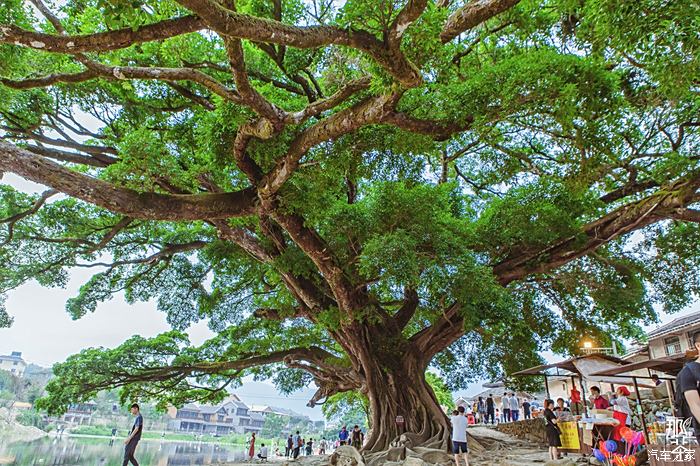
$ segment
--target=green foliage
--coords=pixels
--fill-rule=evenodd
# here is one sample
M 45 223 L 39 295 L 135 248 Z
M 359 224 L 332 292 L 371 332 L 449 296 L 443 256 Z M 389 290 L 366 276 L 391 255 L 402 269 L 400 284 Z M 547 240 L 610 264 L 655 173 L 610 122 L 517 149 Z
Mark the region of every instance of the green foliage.
M 42 430 L 47 430 L 48 422 L 43 414 L 32 409 L 33 410 L 21 410 L 16 417 L 16 421 L 20 424 L 26 426 L 31 426 L 36 427 Z
M 296 172 L 256 215 L 222 221 L 163 222 L 129 219 L 75 199 L 52 195 L 36 212 L 29 212 L 42 198 L 0 184 L 0 329 L 13 323 L 4 301 L 7 293 L 32 279 L 46 287 L 64 287 L 76 267 L 94 267 L 94 274 L 65 305 L 72 318 L 80 319 L 120 292 L 129 303 L 154 301 L 174 330 L 150 339 L 135 336 L 116 348 L 89 348 L 59 364 L 39 406 L 53 413 L 117 386 L 121 402 L 140 399 L 180 405 L 191 399 L 215 403 L 246 376 L 272 380 L 285 394 L 311 384 L 315 378 L 300 365 L 279 357 L 239 369 L 225 364 L 299 349 L 321 348 L 328 355 L 320 365 L 357 372 L 358 360 L 337 332 L 355 326 L 388 335 L 384 324 L 414 293 L 419 299 L 414 313 L 403 329 L 376 345 L 388 360 L 410 345 L 410 337 L 441 321 L 454 303 L 464 335 L 435 356 L 427 376 L 440 402 L 449 405 L 448 389 L 462 388 L 475 377 L 500 377 L 539 362 L 542 350 L 572 355 L 583 335 L 604 344 L 642 337 L 640 325 L 656 321 L 655 304 L 670 312 L 680 311 L 700 295 L 700 229 L 694 224 L 645 214 L 632 204 L 656 190 L 659 200 L 678 195 L 664 187 L 699 175 L 700 6 L 683 1 L 523 0 L 514 8 L 462 33 L 459 39 L 442 45 L 439 32 L 457 5 L 439 9 L 433 1 L 405 31 L 399 48 L 424 77 L 421 85 L 405 89 L 370 55 L 348 46 L 305 48 L 242 41 L 249 81 L 259 95 L 286 112 L 299 112 L 344 88 L 351 79 L 370 77 L 370 85 L 316 116 L 288 123 L 265 139 L 252 137 L 245 153 L 267 173 L 290 151 L 304 146 Z M 50 147 L 72 154 L 102 154 L 105 166 L 62 161 L 62 165 L 123 188 L 174 195 L 238 191 L 251 183 L 237 165 L 232 145 L 258 117 L 252 108 L 225 99 L 194 81 L 132 80 L 110 77 L 22 90 L 0 83 L 0 129 L 3 138 L 34 150 Z M 207 30 L 87 55 L 105 66 L 191 68 L 233 91 L 242 92 L 240 76 L 233 76 L 225 41 Z M 280 2 L 238 0 L 237 12 L 294 25 L 326 24 L 349 30 L 355 39 L 384 42 L 406 1 Z M 141 26 L 188 14 L 177 2 L 146 0 L 68 0 L 54 5 L 68 34 L 87 34 Z M 84 72 L 84 62 L 72 56 L 6 44 L 0 45 L 0 76 L 4 81 Z M 305 146 L 305 137 L 325 130 L 328 118 L 381 94 L 389 96 L 403 119 L 435 129 L 414 132 L 387 120 Z M 54 27 L 23 1 L 9 0 L 0 9 L 0 23 L 55 34 Z M 329 417 L 363 423 L 368 401 L 353 391 L 332 396 L 323 407 Z M 583 229 L 619 209 L 635 212 L 637 219 L 591 247 L 580 249 L 602 228 Z M 363 304 L 355 313 L 341 307 L 332 279 L 346 282 Z M 218 335 L 197 348 L 189 344 L 184 331 L 202 320 Z M 306 229 L 296 237 L 274 220 L 270 211 L 299 218 Z M 260 260 L 224 235 L 227 228 L 247 238 L 269 259 Z M 536 271 L 511 282 L 499 269 L 504 263 Z M 553 267 L 543 267 L 564 244 L 572 250 Z M 0 391 L 21 392 L 0 373 Z M 314 256 L 299 237 L 320 243 Z M 255 317 L 255 310 L 266 310 L 280 319 Z M 21 396 L 40 396 L 39 383 Z M 448 138 L 438 130 L 446 126 L 456 128 Z M 320 270 L 319 263 L 334 265 L 333 273 Z M 376 113 L 392 113 L 389 103 Z
M 326 402 L 322 405 L 322 411 L 326 419 L 335 421 L 343 425 L 353 426 L 358 424 L 365 432 L 369 426 L 369 402 L 365 396 L 355 391 L 336 394 L 328 398 Z M 333 438 L 337 437 L 337 433 L 331 437 Z
M 428 383 L 432 389 L 440 406 L 448 407 L 452 407 L 454 404 L 454 400 L 451 392 L 448 388 L 445 382 L 437 375 L 431 372 L 426 372 L 426 379 Z

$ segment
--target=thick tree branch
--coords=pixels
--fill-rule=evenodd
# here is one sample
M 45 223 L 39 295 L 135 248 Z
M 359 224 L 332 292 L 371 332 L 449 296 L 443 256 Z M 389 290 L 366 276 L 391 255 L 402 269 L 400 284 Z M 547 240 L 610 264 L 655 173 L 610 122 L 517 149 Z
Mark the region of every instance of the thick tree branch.
M 404 295 L 405 296 L 403 305 L 399 309 L 393 316 L 397 326 L 402 330 L 406 327 L 418 308 L 419 302 L 419 298 L 418 293 L 414 290 L 406 288 Z
M 93 154 L 87 155 L 77 153 L 58 150 L 41 146 L 30 145 L 25 147 L 26 150 L 42 156 L 65 162 L 73 163 L 96 167 L 103 168 L 117 162 L 119 159 L 115 157 L 105 156 L 103 155 L 97 156 Z
M 136 219 L 169 220 L 179 221 L 186 220 L 218 219 L 250 215 L 255 212 L 257 203 L 254 190 L 246 189 L 236 192 L 218 194 L 170 195 L 150 192 L 142 193 L 130 189 L 118 187 L 112 184 L 71 170 L 13 145 L 0 141 L 0 171 L 9 171 L 29 180 L 45 185 L 78 199 Z
M 622 235 L 649 225 L 663 219 L 681 217 L 686 206 L 697 201 L 696 191 L 700 188 L 700 173 L 694 173 L 688 177 L 660 188 L 657 192 L 643 199 L 623 206 L 597 220 L 586 225 L 582 229 L 581 234 L 566 238 L 538 251 L 513 255 L 494 266 L 494 272 L 500 283 L 504 285 L 523 278 L 528 275 L 545 272 L 559 267 L 590 252 Z
M 196 16 L 185 16 L 135 28 L 128 28 L 92 34 L 71 36 L 67 35 L 60 36 L 24 30 L 14 25 L 0 25 L 0 43 L 13 44 L 50 52 L 72 54 L 83 52 L 100 52 L 125 48 L 141 43 L 166 39 L 206 28 L 204 22 Z
M 462 317 L 459 315 L 460 307 L 459 303 L 454 303 L 444 311 L 435 323 L 412 336 L 410 340 L 417 348 L 417 353 L 421 355 L 424 366 L 427 366 L 434 355 L 446 348 L 464 334 L 464 326 Z
M 201 85 L 216 94 L 230 101 L 237 103 L 244 103 L 238 92 L 230 89 L 212 77 L 198 70 L 187 68 L 140 67 L 124 66 L 125 67 L 118 66 L 114 67 L 104 65 L 94 61 L 86 61 L 82 62 L 92 71 L 104 77 L 111 79 L 129 80 L 134 79 L 168 81 L 191 81 Z
M 0 83 L 8 87 L 15 89 L 26 89 L 46 87 L 61 83 L 69 83 L 71 84 L 83 82 L 96 78 L 99 74 L 91 69 L 76 73 L 72 73 L 54 74 L 36 78 L 28 78 L 20 80 L 15 80 L 0 78 Z
M 201 17 L 212 30 L 225 37 L 247 39 L 256 42 L 276 44 L 301 48 L 316 48 L 331 45 L 343 45 L 363 51 L 370 55 L 398 81 L 406 87 L 414 87 L 423 82 L 419 72 L 403 55 L 396 55 L 374 36 L 364 31 L 338 28 L 333 26 L 319 26 L 299 27 L 264 18 L 254 17 L 229 10 L 210 0 L 178 0 L 178 2 Z
M 394 102 L 393 96 L 375 96 L 366 99 L 348 108 L 338 112 L 322 120 L 305 130 L 292 142 L 286 155 L 280 159 L 276 165 L 261 181 L 258 191 L 263 199 L 270 199 L 292 175 L 298 166 L 300 159 L 308 150 L 322 142 L 336 138 L 354 131 L 365 125 L 380 122 L 385 115 L 391 111 L 391 106 Z
M 521 0 L 469 0 L 465 5 L 457 10 L 449 17 L 440 34 L 440 38 L 443 43 L 447 43 L 463 32 L 475 27 L 493 17 L 515 6 Z
M 442 141 L 448 139 L 455 134 L 461 132 L 468 130 L 473 122 L 473 117 L 468 117 L 464 123 L 446 123 L 437 121 L 418 119 L 401 112 L 393 112 L 383 116 L 382 123 L 386 123 L 411 132 L 422 134 L 429 136 L 438 141 Z
M 342 311 L 351 312 L 360 308 L 367 304 L 366 295 L 355 289 L 342 267 L 336 262 L 329 247 L 325 242 L 316 232 L 305 225 L 303 219 L 296 215 L 280 213 L 276 208 L 268 208 L 269 216 L 285 229 L 292 239 L 314 263 L 330 286 L 338 306 Z
M 336 107 L 356 93 L 369 88 L 371 81 L 370 76 L 351 81 L 345 85 L 334 94 L 324 99 L 316 101 L 310 104 L 301 111 L 292 114 L 288 114 L 286 123 L 299 124 L 310 118 L 332 109 Z

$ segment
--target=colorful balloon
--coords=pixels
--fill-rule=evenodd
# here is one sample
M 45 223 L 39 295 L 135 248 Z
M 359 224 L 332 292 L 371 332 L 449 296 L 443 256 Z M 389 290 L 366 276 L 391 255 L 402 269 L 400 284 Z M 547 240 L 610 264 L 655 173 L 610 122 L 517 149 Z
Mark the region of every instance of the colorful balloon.
M 633 435 L 634 435 L 634 431 L 628 427 L 624 426 L 625 427 L 620 428 L 619 433 L 622 438 L 626 441 L 630 441 Z
M 598 449 L 594 449 L 593 452 L 594 455 L 597 460 L 604 463 L 606 458 L 605 455 L 602 451 Z
M 605 444 L 606 450 L 611 453 L 615 452 L 617 449 L 617 444 L 616 442 L 612 440 L 609 440 L 605 442 Z

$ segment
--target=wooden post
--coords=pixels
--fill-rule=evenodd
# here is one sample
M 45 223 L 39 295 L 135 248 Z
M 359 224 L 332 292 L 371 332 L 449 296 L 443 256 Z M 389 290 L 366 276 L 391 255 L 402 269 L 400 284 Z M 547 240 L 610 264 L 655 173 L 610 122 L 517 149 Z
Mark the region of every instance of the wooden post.
M 549 387 L 548 378 L 547 374 L 544 374 L 544 378 L 546 391 L 547 398 L 548 400 L 551 399 L 550 391 Z
M 588 408 L 587 404 L 586 393 L 587 387 L 585 386 L 583 377 L 580 374 L 579 376 L 581 387 L 581 391 L 584 410 L 584 414 L 587 418 L 588 414 Z
M 677 417 L 678 414 L 676 413 L 675 404 L 675 394 L 674 385 L 672 380 L 666 380 L 666 386 L 673 416 Z
M 642 407 L 642 402 L 638 386 L 637 377 L 632 377 L 633 380 L 635 391 L 637 398 L 637 402 L 638 412 L 641 416 L 644 437 L 647 445 L 649 445 L 649 436 L 647 431 L 647 427 L 646 420 Z

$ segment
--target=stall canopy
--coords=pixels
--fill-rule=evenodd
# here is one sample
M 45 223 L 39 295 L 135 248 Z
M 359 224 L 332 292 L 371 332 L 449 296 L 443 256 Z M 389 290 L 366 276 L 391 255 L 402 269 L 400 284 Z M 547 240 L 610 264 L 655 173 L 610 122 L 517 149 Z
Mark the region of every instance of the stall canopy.
M 648 360 L 616 367 L 600 371 L 592 375 L 597 376 L 620 376 L 629 374 L 636 371 L 646 369 L 664 373 L 669 375 L 676 376 L 683 366 L 685 362 L 684 356 L 673 358 L 668 357 Z M 644 376 L 640 376 L 642 379 Z
M 631 363 L 617 357 L 604 354 L 592 354 L 575 357 L 556 363 L 538 366 L 511 374 L 514 376 L 540 375 L 545 376 L 566 376 L 572 374 L 585 378 L 586 380 L 601 383 L 607 383 L 615 385 L 628 385 L 630 382 L 629 378 L 600 375 L 603 371 L 621 368 L 629 366 Z M 556 369 L 556 373 L 551 372 L 552 369 Z M 564 374 L 560 371 L 566 371 Z

